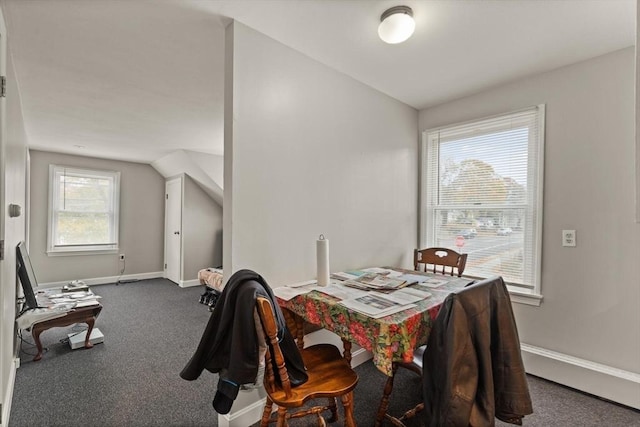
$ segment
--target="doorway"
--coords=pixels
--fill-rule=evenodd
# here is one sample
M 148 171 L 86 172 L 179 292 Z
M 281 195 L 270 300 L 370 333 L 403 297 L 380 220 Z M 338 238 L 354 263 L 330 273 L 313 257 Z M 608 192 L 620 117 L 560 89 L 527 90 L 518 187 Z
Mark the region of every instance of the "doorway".
M 182 214 L 183 192 L 183 177 L 180 176 L 166 181 L 165 214 L 165 277 L 177 284 L 181 284 L 182 276 Z

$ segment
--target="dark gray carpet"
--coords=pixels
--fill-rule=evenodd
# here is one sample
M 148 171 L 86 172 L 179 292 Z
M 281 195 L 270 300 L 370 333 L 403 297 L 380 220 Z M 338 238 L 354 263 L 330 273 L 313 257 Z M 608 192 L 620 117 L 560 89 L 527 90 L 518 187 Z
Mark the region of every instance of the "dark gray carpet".
M 95 345 L 92 349 L 70 349 L 69 345 L 58 342 L 69 334 L 72 328 L 55 328 L 42 333 L 41 341 L 49 350 L 39 362 L 31 362 L 32 356 L 21 354 L 21 366 L 17 372 L 9 426 L 217 426 L 217 415 L 210 404 L 218 381 L 213 374 L 205 373 L 196 381 L 185 381 L 178 375 L 195 350 L 210 314 L 206 306 L 198 303 L 199 296 L 203 291 L 202 287 L 182 289 L 168 280 L 157 279 L 114 285 L 93 286 L 93 291 L 102 297 L 103 309 L 95 324 L 105 335 L 104 343 Z
M 621 406 L 533 376 L 527 376 L 535 413 L 524 418 L 523 425 L 533 427 L 621 427 L 640 426 L 640 411 Z M 386 379 L 370 362 L 356 368 L 361 379 L 355 392 L 356 413 L 362 426 L 372 426 L 380 396 Z M 418 403 L 421 388 L 420 377 L 404 369 L 400 369 L 395 379 L 389 412 L 395 415 L 400 414 Z M 422 426 L 418 419 L 412 419 L 406 423 L 408 427 Z M 505 427 L 513 425 L 496 420 L 496 426 Z M 370 411 L 364 410 L 368 406 L 372 406 Z M 378 390 L 375 392 L 368 392 L 368 390 Z
M 217 381 L 216 376 L 206 372 L 196 381 L 190 382 L 180 379 L 179 373 L 195 350 L 210 314 L 205 306 L 197 302 L 203 287 L 182 289 L 167 280 L 157 279 L 117 285 L 94 286 L 93 291 L 102 296 L 103 310 L 95 325 L 105 334 L 105 342 L 90 349 L 70 350 L 68 344 L 59 342 L 74 328 L 55 328 L 41 334 L 42 344 L 50 349 L 39 362 L 31 362 L 32 356 L 23 354 L 16 378 L 9 427 L 70 426 L 204 426 L 217 426 L 217 415 L 211 405 Z M 535 413 L 524 418 L 524 426 L 584 426 L 640 426 L 640 412 L 592 397 L 535 377 L 528 377 Z M 355 415 L 360 427 L 372 426 L 385 378 L 369 361 L 356 369 L 361 379 L 355 392 Z M 390 406 L 391 413 L 398 413 L 417 402 L 420 394 L 420 378 L 402 369 L 397 378 Z M 313 417 L 290 422 L 292 427 L 313 425 Z M 409 426 L 420 426 L 416 419 Z M 497 421 L 497 427 L 509 426 Z M 27 344 L 25 350 L 33 352 Z

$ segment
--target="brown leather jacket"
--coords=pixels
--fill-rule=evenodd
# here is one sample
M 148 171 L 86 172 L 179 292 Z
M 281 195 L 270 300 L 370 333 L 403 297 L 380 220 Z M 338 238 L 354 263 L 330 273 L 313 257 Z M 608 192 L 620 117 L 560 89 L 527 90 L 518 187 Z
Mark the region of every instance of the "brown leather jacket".
M 427 426 L 438 427 L 446 426 L 475 427 L 495 426 L 495 418 L 514 424 L 521 425 L 523 416 L 533 412 L 520 350 L 520 342 L 508 292 L 501 277 L 494 277 L 477 283 L 447 297 L 434 324 L 423 360 L 424 421 Z

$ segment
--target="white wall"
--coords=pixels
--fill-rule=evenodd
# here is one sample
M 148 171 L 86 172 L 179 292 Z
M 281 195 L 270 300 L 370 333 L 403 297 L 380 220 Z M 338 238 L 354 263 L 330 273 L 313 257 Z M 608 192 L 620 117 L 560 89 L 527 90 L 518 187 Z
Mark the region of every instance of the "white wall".
M 263 275 L 272 287 L 316 277 L 315 241 L 322 232 L 329 240 L 332 271 L 383 265 L 410 266 L 412 253 L 417 240 L 417 178 L 418 156 L 417 111 L 303 55 L 235 21 L 227 30 L 227 68 L 225 111 L 225 186 L 224 267 L 226 276 L 241 268 L 250 268 Z
M 16 245 L 25 238 L 26 198 L 26 173 L 27 139 L 24 128 L 20 99 L 10 56 L 7 56 L 7 94 L 6 101 L 0 101 L 2 121 L 6 130 L 1 144 L 0 157 L 2 164 L 0 177 L 2 200 L 0 204 L 3 208 L 0 218 L 3 222 L 1 239 L 5 239 L 5 260 L 1 261 L 0 292 L 0 388 L 0 403 L 2 403 L 2 425 L 6 425 L 11 402 L 15 374 L 14 355 L 16 300 L 16 287 L 20 286 L 16 278 Z M 22 207 L 22 216 L 11 218 L 6 214 L 8 204 L 16 204 Z M 0 30 L 2 40 L 6 39 L 3 19 L 0 11 Z
M 636 11 L 637 15 L 636 20 L 636 61 L 635 65 L 636 75 L 636 111 L 636 187 L 636 221 L 640 223 L 640 131 L 637 130 L 640 128 L 640 55 L 638 51 L 638 47 L 640 44 L 640 29 L 638 24 L 640 21 L 640 0 L 637 0 Z
M 419 116 L 420 130 L 492 115 L 542 103 L 546 103 L 546 139 L 544 184 L 542 286 L 543 301 L 540 308 L 515 304 L 515 309 L 521 341 L 538 353 L 551 350 L 554 357 L 565 358 L 580 366 L 596 363 L 592 370 L 609 377 L 619 375 L 627 380 L 609 385 L 602 379 L 585 380 L 588 373 L 579 370 L 573 375 L 543 364 L 548 362 L 532 356 L 526 370 L 556 381 L 640 408 L 640 279 L 640 224 L 635 222 L 634 83 L 634 51 L 632 47 L 620 51 L 502 86 L 482 93 L 422 111 Z M 561 247 L 561 229 L 577 229 L 577 248 Z
M 31 185 L 30 257 L 39 283 L 53 283 L 80 279 L 84 280 L 105 278 L 114 283 L 123 267 L 118 259 L 118 254 L 67 256 L 47 256 L 46 251 L 47 245 L 48 197 L 49 165 L 54 164 L 107 170 L 120 171 L 120 215 L 119 222 L 120 232 L 119 253 L 126 254 L 126 263 L 125 276 L 150 274 L 154 277 L 162 277 L 164 258 L 164 203 L 165 199 L 164 178 L 149 165 L 145 164 L 78 156 L 41 151 L 31 150 Z

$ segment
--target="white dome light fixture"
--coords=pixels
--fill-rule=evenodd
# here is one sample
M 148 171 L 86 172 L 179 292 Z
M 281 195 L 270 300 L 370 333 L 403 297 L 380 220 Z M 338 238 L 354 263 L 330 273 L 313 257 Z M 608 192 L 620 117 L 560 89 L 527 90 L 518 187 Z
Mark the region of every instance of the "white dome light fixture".
M 406 41 L 413 33 L 415 29 L 415 22 L 413 18 L 413 13 L 411 8 L 407 6 L 395 6 L 385 11 L 381 16 L 381 22 L 378 28 L 379 37 L 385 42 L 391 44 L 396 44 Z

